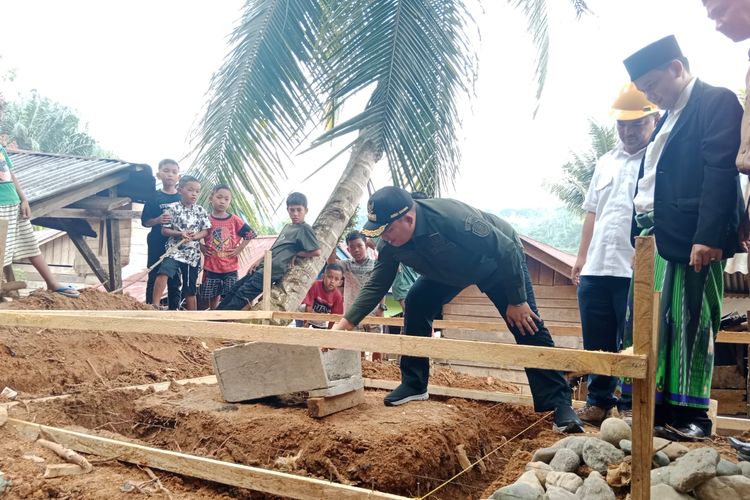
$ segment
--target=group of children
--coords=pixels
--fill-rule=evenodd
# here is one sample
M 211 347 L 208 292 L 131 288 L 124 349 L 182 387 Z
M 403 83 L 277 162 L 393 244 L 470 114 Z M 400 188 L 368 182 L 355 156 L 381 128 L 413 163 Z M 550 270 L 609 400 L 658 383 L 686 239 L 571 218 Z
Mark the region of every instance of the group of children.
M 246 276 L 238 280 L 239 256 L 252 238 L 256 238 L 256 232 L 238 216 L 229 212 L 232 196 L 229 186 L 221 184 L 214 187 L 209 198 L 211 214 L 197 203 L 201 190 L 201 183 L 197 178 L 187 175 L 180 176 L 178 162 L 166 158 L 159 163 L 157 175 L 163 186 L 143 208 L 142 225 L 152 228 L 147 239 L 149 272 L 146 294 L 147 303 L 159 304 L 166 289 L 169 309 L 178 309 L 183 299 L 185 310 L 197 310 L 197 295 L 212 309 L 239 310 L 251 303 L 262 292 L 263 274 L 262 258 L 252 264 Z M 304 311 L 328 314 L 343 314 L 345 304 L 351 304 L 373 270 L 376 261 L 367 254 L 367 237 L 356 231 L 347 235 L 346 240 L 351 259 L 328 263 L 321 279 L 314 283 L 303 301 Z M 297 258 L 315 257 L 321 254 L 320 246 L 311 226 L 304 221 L 308 211 L 306 196 L 293 192 L 286 201 L 290 222 L 283 229 L 272 247 L 271 282 L 277 282 L 295 263 Z M 328 328 L 330 324 L 312 321 L 308 325 L 315 328 Z M 372 314 L 382 315 L 385 306 L 382 301 Z M 203 255 L 203 278 L 199 289 L 197 285 Z M 339 289 L 345 280 L 346 284 L 343 295 Z
M 200 288 L 200 295 L 212 309 L 218 307 L 220 299 L 229 292 L 236 282 L 239 265 L 239 255 L 251 239 L 256 236 L 255 231 L 238 216 L 229 212 L 232 196 L 229 186 L 221 184 L 213 187 L 209 200 L 211 207 L 210 214 L 197 203 L 201 190 L 201 182 L 197 178 L 187 175 L 180 176 L 178 162 L 166 158 L 159 163 L 157 177 L 162 183 L 162 189 L 156 192 L 154 197 L 143 206 L 142 225 L 152 228 L 147 238 L 149 272 L 146 295 L 146 302 L 158 304 L 167 288 L 169 309 L 178 309 L 183 298 L 187 310 L 197 310 L 197 285 L 203 253 L 203 279 Z

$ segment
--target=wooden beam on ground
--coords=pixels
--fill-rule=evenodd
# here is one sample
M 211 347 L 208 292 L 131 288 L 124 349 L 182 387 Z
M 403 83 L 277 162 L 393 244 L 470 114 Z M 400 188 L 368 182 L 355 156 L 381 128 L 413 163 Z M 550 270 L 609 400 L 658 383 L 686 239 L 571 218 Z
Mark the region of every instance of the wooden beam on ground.
M 497 391 L 490 391 L 458 388 L 435 385 L 428 385 L 428 391 L 431 396 L 453 397 L 471 400 L 495 402 L 533 406 L 533 400 L 531 396 L 527 395 Z M 370 389 L 394 390 L 400 383 L 400 381 L 364 378 L 364 387 Z M 585 406 L 585 401 L 573 401 L 573 406 L 577 408 Z
M 365 402 L 364 389 L 361 388 L 356 390 L 335 396 L 323 397 L 313 397 L 307 399 L 308 414 L 314 418 L 321 418 L 348 409 L 352 408 Z
M 99 192 L 104 191 L 126 181 L 130 177 L 130 172 L 121 172 L 95 180 L 90 183 L 59 195 L 46 198 L 32 203 L 31 208 L 34 218 L 44 217 L 53 210 L 65 207 L 72 203 L 80 201 Z
M 51 218 L 68 218 L 91 219 L 103 219 L 107 218 L 119 220 L 127 220 L 141 218 L 142 211 L 126 210 L 115 210 L 109 211 L 80 208 L 60 208 L 52 211 L 45 216 Z
M 655 246 L 654 237 L 637 237 L 636 244 L 634 287 L 633 336 L 633 353 L 647 356 L 647 370 L 644 379 L 634 379 L 632 384 L 633 390 L 632 396 L 633 410 L 632 471 L 631 494 L 633 500 L 650 500 L 650 480 L 652 457 L 655 393 L 655 374 L 658 343 L 658 319 L 659 297 L 654 291 L 654 268 Z
M 500 366 L 519 366 L 591 373 L 637 378 L 646 376 L 646 357 L 641 355 L 576 350 L 556 348 L 430 338 L 405 335 L 386 335 L 369 333 L 308 329 L 237 323 L 224 323 L 219 329 L 212 322 L 144 318 L 134 322 L 132 318 L 111 316 L 104 321 L 102 316 L 89 316 L 79 311 L 75 314 L 46 313 L 37 315 L 34 311 L 0 311 L 0 322 L 7 326 L 32 327 L 145 334 L 211 338 L 217 340 L 231 339 L 241 341 L 254 341 L 278 344 L 323 347 L 362 351 L 395 353 L 406 355 L 489 363 Z
M 119 461 L 155 468 L 174 473 L 289 498 L 315 500 L 323 498 L 404 500 L 405 497 L 356 487 L 343 485 L 318 479 L 290 474 L 155 448 L 133 443 L 106 438 L 90 434 L 36 424 L 8 417 L 7 424 L 24 433 L 34 432 L 48 436 L 58 443 L 75 451 L 109 458 L 114 457 Z
M 729 417 L 717 416 L 717 430 L 722 431 L 728 431 L 735 434 L 741 434 L 744 432 L 750 431 L 750 419 L 744 418 Z
M 101 263 L 96 255 L 86 242 L 83 236 L 79 234 L 68 232 L 68 236 L 84 259 L 84 260 L 94 273 L 98 280 L 102 283 L 108 291 L 114 290 L 113 288 L 109 288 L 109 275 L 104 269 Z

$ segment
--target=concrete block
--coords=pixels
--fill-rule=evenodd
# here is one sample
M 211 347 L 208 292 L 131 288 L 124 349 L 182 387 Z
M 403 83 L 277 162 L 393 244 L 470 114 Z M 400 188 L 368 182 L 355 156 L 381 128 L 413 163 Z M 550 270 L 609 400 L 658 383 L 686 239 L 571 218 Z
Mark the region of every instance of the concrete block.
M 353 351 L 334 349 L 322 353 L 323 364 L 329 381 L 343 379 L 347 379 L 353 376 L 361 376 L 362 371 L 361 366 L 361 354 L 357 351 Z
M 224 399 L 229 402 L 236 402 L 296 392 L 328 388 L 328 383 L 320 351 L 317 347 L 297 346 L 260 343 L 254 342 L 215 350 L 212 357 L 215 373 Z M 349 366 L 343 363 L 332 361 L 332 366 Z

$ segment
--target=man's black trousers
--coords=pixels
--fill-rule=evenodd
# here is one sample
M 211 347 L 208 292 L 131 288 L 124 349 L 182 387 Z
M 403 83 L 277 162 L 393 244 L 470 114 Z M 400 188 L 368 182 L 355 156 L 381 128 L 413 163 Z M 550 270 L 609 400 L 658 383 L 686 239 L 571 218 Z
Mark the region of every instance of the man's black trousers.
M 406 335 L 431 336 L 433 319 L 441 312 L 443 305 L 451 301 L 462 289 L 436 282 L 422 276 L 413 285 L 406 298 L 404 320 L 404 330 Z M 560 406 L 569 406 L 571 402 L 571 391 L 564 376 L 559 371 L 542 369 L 527 368 L 526 372 L 533 398 L 535 411 L 548 411 Z M 426 391 L 429 377 L 429 358 L 408 356 L 401 356 L 402 382 L 420 391 Z M 517 344 L 536 346 L 554 347 L 554 343 L 544 323 L 541 321 L 536 323 L 539 330 L 533 335 L 523 335 L 514 327 L 508 326 L 515 338 Z M 490 299 L 504 318 L 508 304 L 505 294 L 501 286 L 496 286 L 491 289 L 483 291 Z M 527 301 L 531 309 L 538 314 L 532 284 L 524 261 L 524 272 Z

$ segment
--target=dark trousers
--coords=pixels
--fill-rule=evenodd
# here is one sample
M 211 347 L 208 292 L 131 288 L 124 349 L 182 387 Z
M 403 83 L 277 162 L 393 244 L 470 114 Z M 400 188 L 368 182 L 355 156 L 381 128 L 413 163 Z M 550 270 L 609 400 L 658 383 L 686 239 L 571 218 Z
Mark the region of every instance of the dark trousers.
M 584 348 L 587 350 L 613 352 L 619 352 L 622 342 L 630 282 L 630 278 L 609 276 L 581 276 L 578 288 L 578 300 L 581 318 Z M 630 409 L 630 401 L 623 398 L 619 403 L 614 394 L 619 378 L 602 375 L 589 375 L 587 404 L 608 410 L 616 405 L 624 409 Z
M 241 310 L 255 299 L 263 290 L 263 268 L 245 276 L 236 283 L 222 299 L 217 309 L 220 310 Z
M 181 300 L 181 280 L 178 274 L 173 278 L 169 278 L 167 284 L 167 288 L 168 304 L 169 310 L 178 310 Z M 158 274 L 159 265 L 148 273 L 146 292 L 146 304 L 154 304 L 153 293 L 154 283 Z M 164 252 L 163 250 L 157 250 L 149 246 L 147 257 L 147 266 L 149 268 L 157 262 Z
M 405 301 L 404 324 L 405 335 L 430 336 L 432 332 L 432 322 L 441 311 L 443 305 L 450 302 L 462 289 L 433 281 L 422 276 L 417 280 L 408 293 Z M 536 411 L 554 410 L 557 406 L 571 406 L 571 392 L 566 380 L 560 371 L 528 368 L 526 372 L 533 398 Z M 429 358 L 408 356 L 401 356 L 401 366 L 402 383 L 421 391 L 427 390 L 429 374 Z M 522 335 L 517 328 L 507 325 L 515 338 L 517 344 L 536 346 L 554 347 L 554 343 L 544 323 L 541 321 L 536 323 L 539 330 L 533 335 Z M 484 291 L 504 318 L 508 304 L 507 299 L 501 285 Z M 531 309 L 538 314 L 533 290 L 528 272 L 524 262 L 524 272 L 527 301 Z

